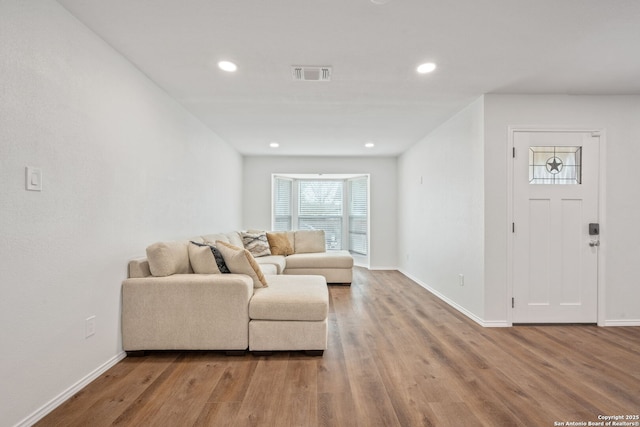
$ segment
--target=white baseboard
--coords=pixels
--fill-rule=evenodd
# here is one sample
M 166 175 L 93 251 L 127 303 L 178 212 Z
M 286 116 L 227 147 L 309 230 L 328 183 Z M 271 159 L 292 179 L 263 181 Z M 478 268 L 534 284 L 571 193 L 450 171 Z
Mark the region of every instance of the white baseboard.
M 120 361 L 126 357 L 126 353 L 123 351 L 104 363 L 56 397 L 37 410 L 32 414 L 15 425 L 15 427 L 27 427 L 31 426 L 43 418 L 67 400 Z
M 398 270 L 404 275 L 449 305 L 475 322 L 484 327 L 510 327 L 511 325 L 506 321 L 486 321 L 455 302 L 431 287 L 409 274 L 401 270 Z
M 621 319 L 619 320 L 605 320 L 602 326 L 611 327 L 621 327 L 640 326 L 640 319 Z
M 388 266 L 390 267 L 380 266 L 371 266 L 370 265 L 369 270 L 376 271 L 381 271 L 388 270 L 397 271 L 398 269 L 397 267 L 393 266 L 394 267 Z
M 501 321 L 491 321 L 483 320 L 481 324 L 482 326 L 487 327 L 512 327 L 512 324 L 511 324 L 505 320 Z

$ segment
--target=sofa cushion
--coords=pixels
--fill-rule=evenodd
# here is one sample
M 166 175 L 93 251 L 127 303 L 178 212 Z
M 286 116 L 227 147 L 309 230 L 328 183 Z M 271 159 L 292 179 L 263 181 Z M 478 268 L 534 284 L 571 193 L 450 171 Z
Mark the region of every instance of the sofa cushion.
M 227 243 L 229 243 L 229 239 L 226 234 L 222 233 L 218 233 L 214 234 L 209 234 L 201 236 L 203 243 L 205 243 L 210 245 L 214 245 L 216 241 L 223 241 Z M 194 239 L 191 240 L 194 241 Z
M 311 253 L 324 252 L 326 251 L 325 234 L 324 230 L 299 230 L 294 232 L 294 245 L 295 253 Z
M 280 255 L 269 255 L 261 257 L 255 259 L 258 264 L 262 267 L 266 265 L 272 265 L 275 269 L 275 274 L 282 274 L 286 266 L 286 260 L 284 256 Z
M 264 263 L 266 264 L 259 263 L 259 266 L 262 272 L 265 276 L 268 275 L 277 275 L 278 273 L 276 265 L 272 264 Z
M 327 317 L 328 309 L 328 290 L 324 276 L 286 276 L 281 275 L 270 277 L 270 287 L 254 289 L 254 294 L 249 304 L 249 315 L 251 319 L 268 320 L 322 321 Z
M 220 271 L 220 273 L 227 274 L 231 272 L 224 261 L 224 258 L 220 252 L 220 251 L 214 244 L 200 243 L 192 241 L 191 243 L 195 244 L 197 246 L 201 246 L 209 248 L 215 259 L 216 265 Z
M 190 262 L 194 272 L 198 274 L 211 274 L 230 273 L 222 255 L 216 247 L 212 245 L 203 244 L 192 241 L 189 247 L 189 254 Z
M 294 253 L 294 232 L 267 232 L 266 235 L 270 248 L 271 254 L 274 255 L 282 255 L 286 256 Z
M 240 234 L 243 240 L 243 244 L 244 248 L 248 250 L 255 258 L 263 256 L 271 255 L 269 244 L 267 237 L 266 232 L 259 232 L 241 232 Z
M 228 243 L 234 246 L 241 248 L 243 248 L 243 242 L 242 237 L 241 237 L 239 232 L 235 231 L 230 231 L 232 232 L 224 233 L 228 240 Z
M 354 259 L 348 251 L 344 250 L 337 250 L 335 251 L 331 251 L 315 253 L 304 253 L 291 255 L 286 258 L 286 269 L 289 270 L 299 268 L 305 268 L 309 269 L 318 268 L 352 268 L 354 263 Z
M 147 257 L 151 274 L 160 277 L 169 276 L 175 274 L 183 274 L 192 272 L 189 261 L 188 247 L 189 241 L 171 241 L 167 242 L 158 242 L 151 245 L 146 248 Z
M 227 266 L 232 273 L 249 275 L 252 279 L 255 288 L 267 287 L 268 285 L 264 275 L 258 264 L 248 250 L 221 241 L 217 241 L 216 246 L 221 253 Z

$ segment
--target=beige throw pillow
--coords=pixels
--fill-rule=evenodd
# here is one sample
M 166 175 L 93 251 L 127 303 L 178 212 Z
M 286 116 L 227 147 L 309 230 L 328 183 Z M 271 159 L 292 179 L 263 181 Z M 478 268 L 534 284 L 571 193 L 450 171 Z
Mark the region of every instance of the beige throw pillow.
M 271 255 L 282 255 L 286 256 L 290 255 L 294 253 L 293 242 L 293 232 L 280 232 L 276 233 L 265 233 L 270 247 Z
M 183 274 L 190 273 L 189 255 L 187 246 L 188 242 L 169 241 L 171 242 L 158 242 L 153 244 L 146 248 L 146 252 L 150 270 L 153 276 L 161 277 L 168 276 L 175 274 Z
M 258 264 L 248 250 L 218 240 L 215 245 L 222 255 L 227 266 L 231 273 L 242 274 L 247 274 L 253 279 L 254 288 L 267 287 L 268 285 L 264 275 Z
M 326 251 L 325 234 L 324 230 L 297 230 L 295 234 L 294 242 L 295 246 L 295 253 L 321 253 Z
M 221 272 L 217 265 L 211 246 L 199 245 L 192 242 L 189 246 L 188 250 L 190 263 L 195 274 L 220 274 Z

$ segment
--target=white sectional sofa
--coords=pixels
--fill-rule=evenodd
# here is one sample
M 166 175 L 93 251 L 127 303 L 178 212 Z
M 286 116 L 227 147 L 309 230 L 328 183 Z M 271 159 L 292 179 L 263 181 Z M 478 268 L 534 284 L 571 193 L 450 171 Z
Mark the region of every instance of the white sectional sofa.
M 123 348 L 129 354 L 143 354 L 145 350 L 195 350 L 256 351 L 303 350 L 313 354 L 322 354 L 327 344 L 328 283 L 351 283 L 353 260 L 347 251 L 324 251 L 324 232 L 304 231 L 270 233 L 253 231 L 210 234 L 183 241 L 159 242 L 147 247 L 147 257 L 129 261 L 129 278 L 123 281 L 122 292 L 123 302 L 122 317 Z

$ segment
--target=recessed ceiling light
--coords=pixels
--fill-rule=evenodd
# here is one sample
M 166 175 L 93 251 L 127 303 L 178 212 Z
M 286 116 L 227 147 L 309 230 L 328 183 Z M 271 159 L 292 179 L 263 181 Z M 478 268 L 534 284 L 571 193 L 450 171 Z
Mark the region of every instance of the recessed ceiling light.
M 279 143 L 275 142 L 272 142 L 268 145 L 272 148 L 277 148 L 279 147 Z
M 233 72 L 237 70 L 237 66 L 235 63 L 228 61 L 222 61 L 218 62 L 218 67 L 223 70 L 229 72 Z
M 436 69 L 436 64 L 434 63 L 423 63 L 417 67 L 417 72 L 421 74 L 424 74 L 432 72 Z
M 372 142 L 368 142 L 363 145 L 367 148 L 372 148 L 376 145 Z

